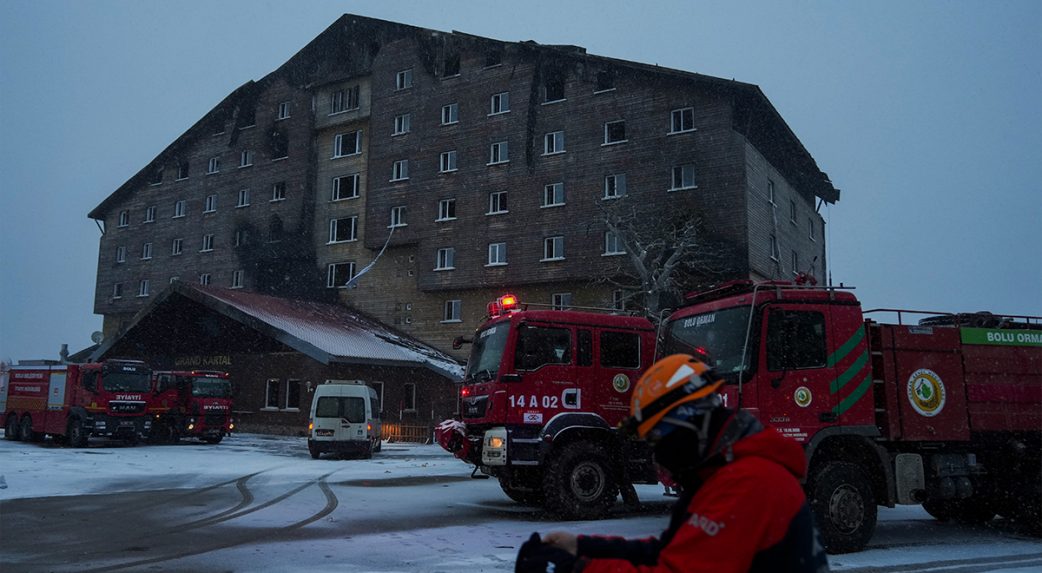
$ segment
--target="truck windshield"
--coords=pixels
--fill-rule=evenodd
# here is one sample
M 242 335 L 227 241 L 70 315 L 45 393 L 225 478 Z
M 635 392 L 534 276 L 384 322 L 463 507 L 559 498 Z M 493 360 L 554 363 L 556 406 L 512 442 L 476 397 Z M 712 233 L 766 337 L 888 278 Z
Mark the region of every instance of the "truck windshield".
M 130 372 L 108 371 L 103 373 L 103 386 L 106 391 L 113 392 L 147 392 L 151 390 L 151 384 L 150 375 L 146 372 Z
M 510 324 L 506 322 L 490 326 L 483 330 L 479 331 L 475 337 L 463 383 L 479 383 L 494 379 L 498 373 L 501 361 L 503 357 L 510 329 Z
M 224 379 L 200 377 L 196 377 L 192 379 L 192 395 L 195 397 L 203 397 L 226 398 L 231 396 L 231 386 L 230 381 Z
M 688 316 L 674 320 L 668 326 L 660 355 L 664 356 L 679 353 L 699 355 L 707 353 L 717 371 L 722 374 L 737 372 L 749 369 L 749 359 L 745 360 L 743 369 L 742 355 L 749 316 L 750 308 L 745 306 Z

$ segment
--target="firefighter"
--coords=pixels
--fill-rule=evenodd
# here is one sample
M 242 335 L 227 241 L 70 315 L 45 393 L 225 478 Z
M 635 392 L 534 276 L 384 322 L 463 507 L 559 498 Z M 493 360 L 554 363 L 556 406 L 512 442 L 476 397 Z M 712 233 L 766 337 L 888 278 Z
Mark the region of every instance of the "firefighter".
M 659 538 L 635 540 L 552 532 L 541 538 L 537 532 L 520 547 L 515 572 L 595 573 L 716 571 L 828 572 L 828 562 L 799 481 L 805 474 L 806 461 L 801 445 L 760 424 L 750 413 L 725 408 L 718 390 L 724 381 L 705 363 L 689 355 L 677 354 L 658 361 L 637 382 L 631 400 L 631 413 L 623 427 L 652 446 L 656 462 L 683 490 L 675 505 L 669 525 Z

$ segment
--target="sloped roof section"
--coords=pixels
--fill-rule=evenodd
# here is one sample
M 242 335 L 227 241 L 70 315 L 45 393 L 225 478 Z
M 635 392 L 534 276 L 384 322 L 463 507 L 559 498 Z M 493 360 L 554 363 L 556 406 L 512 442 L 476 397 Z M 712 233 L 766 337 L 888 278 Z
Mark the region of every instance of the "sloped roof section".
M 297 351 L 325 364 L 344 363 L 424 367 L 453 380 L 461 379 L 463 367 L 450 356 L 386 325 L 345 306 L 311 301 L 282 298 L 239 290 L 174 282 L 134 318 L 135 325 L 160 304 L 176 304 L 176 296 L 183 296 L 231 319 L 251 327 Z M 103 356 L 119 339 L 105 342 L 93 353 L 92 358 Z M 133 330 L 134 323 L 126 331 Z

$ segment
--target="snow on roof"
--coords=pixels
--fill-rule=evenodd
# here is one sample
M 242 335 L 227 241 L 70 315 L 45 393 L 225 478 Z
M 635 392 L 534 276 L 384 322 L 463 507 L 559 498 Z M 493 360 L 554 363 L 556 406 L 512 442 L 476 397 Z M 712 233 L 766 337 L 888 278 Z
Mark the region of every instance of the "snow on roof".
M 169 304 L 172 296 L 181 295 L 234 320 L 256 329 L 286 345 L 325 364 L 340 362 L 383 365 L 424 367 L 453 380 L 463 378 L 463 367 L 453 357 L 346 306 L 312 301 L 283 298 L 240 290 L 174 282 L 147 307 L 138 313 L 128 331 L 159 305 Z M 118 337 L 102 344 L 90 357 L 95 361 L 119 341 Z
M 396 332 L 384 324 L 345 306 L 302 300 L 282 298 L 244 291 L 184 284 L 186 288 L 194 290 L 223 303 L 327 354 L 330 362 L 352 362 L 356 361 L 410 364 L 426 367 L 453 379 L 460 379 L 463 374 L 463 367 L 449 355 L 404 334 Z M 293 346 L 292 341 L 284 341 Z

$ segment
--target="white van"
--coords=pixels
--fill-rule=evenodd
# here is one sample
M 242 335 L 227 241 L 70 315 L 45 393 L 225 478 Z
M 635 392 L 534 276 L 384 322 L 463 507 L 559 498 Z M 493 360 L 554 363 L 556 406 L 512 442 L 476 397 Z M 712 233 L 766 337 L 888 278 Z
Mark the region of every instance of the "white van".
M 359 380 L 328 380 L 315 388 L 310 414 L 308 438 L 308 447 L 312 458 L 318 459 L 322 453 L 353 454 L 368 458 L 381 449 L 381 433 L 379 397 L 376 391 Z

